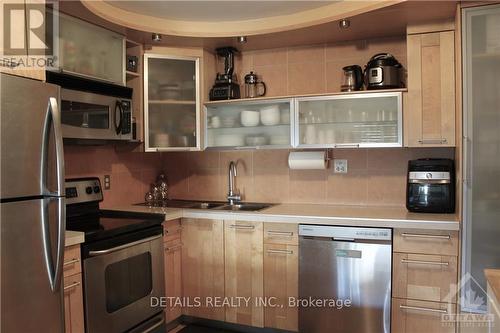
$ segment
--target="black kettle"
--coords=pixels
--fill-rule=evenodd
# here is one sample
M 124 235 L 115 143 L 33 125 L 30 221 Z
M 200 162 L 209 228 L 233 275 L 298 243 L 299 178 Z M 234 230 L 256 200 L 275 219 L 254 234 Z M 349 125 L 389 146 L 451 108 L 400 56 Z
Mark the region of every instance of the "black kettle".
M 363 83 L 363 73 L 362 68 L 358 65 L 351 65 L 349 66 L 343 67 L 343 74 L 341 87 L 341 91 L 354 91 L 361 90 Z

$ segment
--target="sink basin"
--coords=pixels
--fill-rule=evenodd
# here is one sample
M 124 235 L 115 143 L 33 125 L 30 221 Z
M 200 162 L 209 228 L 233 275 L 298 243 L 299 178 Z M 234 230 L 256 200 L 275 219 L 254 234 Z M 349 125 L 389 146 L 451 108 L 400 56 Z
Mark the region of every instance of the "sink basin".
M 213 210 L 235 211 L 258 211 L 267 208 L 271 206 L 270 204 L 250 203 L 238 203 L 240 204 L 236 204 L 230 205 L 228 204 L 221 206 L 213 208 Z
M 219 207 L 224 205 L 223 203 L 205 202 L 197 202 L 185 208 L 196 209 L 210 209 Z

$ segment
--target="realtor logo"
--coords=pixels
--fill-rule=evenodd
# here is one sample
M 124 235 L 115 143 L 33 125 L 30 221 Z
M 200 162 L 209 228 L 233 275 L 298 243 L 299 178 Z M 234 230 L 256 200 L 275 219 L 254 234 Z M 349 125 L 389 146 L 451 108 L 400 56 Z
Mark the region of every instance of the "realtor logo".
M 55 60 L 57 45 L 58 27 L 57 2 L 51 2 L 43 3 L 27 1 L 24 3 L 9 3 L 8 0 L 2 3 L 3 34 L 2 57 L 2 61 L 6 63 L 13 62 L 17 62 L 16 66 L 27 68 L 30 67 L 50 67 Z M 23 59 L 19 58 L 27 55 L 28 59 Z

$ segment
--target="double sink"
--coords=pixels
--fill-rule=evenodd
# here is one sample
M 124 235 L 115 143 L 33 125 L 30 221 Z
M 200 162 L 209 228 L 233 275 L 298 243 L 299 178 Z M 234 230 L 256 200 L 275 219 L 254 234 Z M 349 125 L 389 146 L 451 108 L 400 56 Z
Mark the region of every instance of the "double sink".
M 227 203 L 229 202 L 209 201 L 201 201 L 179 200 L 168 200 L 159 204 L 151 205 L 147 203 L 143 203 L 139 205 L 163 207 L 179 208 L 192 209 L 206 209 L 210 210 L 231 211 L 245 211 L 254 212 L 259 211 L 272 206 L 272 204 L 256 203 L 244 203 L 240 202 L 232 204 Z

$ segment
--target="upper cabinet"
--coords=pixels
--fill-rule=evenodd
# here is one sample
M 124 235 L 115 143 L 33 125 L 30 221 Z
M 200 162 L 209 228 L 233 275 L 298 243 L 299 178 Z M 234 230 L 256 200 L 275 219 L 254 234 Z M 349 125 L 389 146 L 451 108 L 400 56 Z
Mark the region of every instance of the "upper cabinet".
M 144 111 L 145 133 L 145 151 L 200 150 L 201 146 L 200 129 L 201 125 L 200 118 L 200 56 L 180 56 L 156 54 L 144 54 Z
M 278 99 L 254 101 L 245 101 L 229 103 L 221 103 L 207 104 L 206 109 L 206 140 L 207 148 L 228 148 L 232 147 L 237 149 L 252 148 L 288 148 L 292 147 L 293 101 L 290 97 L 289 99 Z
M 67 73 L 110 82 L 116 84 L 125 85 L 125 37 L 121 35 L 111 31 L 64 14 L 59 14 L 59 61 L 58 66 L 61 71 Z
M 455 146 L 455 37 L 454 31 L 442 31 L 440 32 L 430 32 L 411 34 L 407 35 L 408 87 L 408 96 L 405 108 L 405 146 L 412 147 L 450 147 Z
M 323 148 L 390 147 L 402 147 L 402 92 L 376 92 L 314 97 L 297 98 L 296 129 L 296 139 L 299 147 Z

